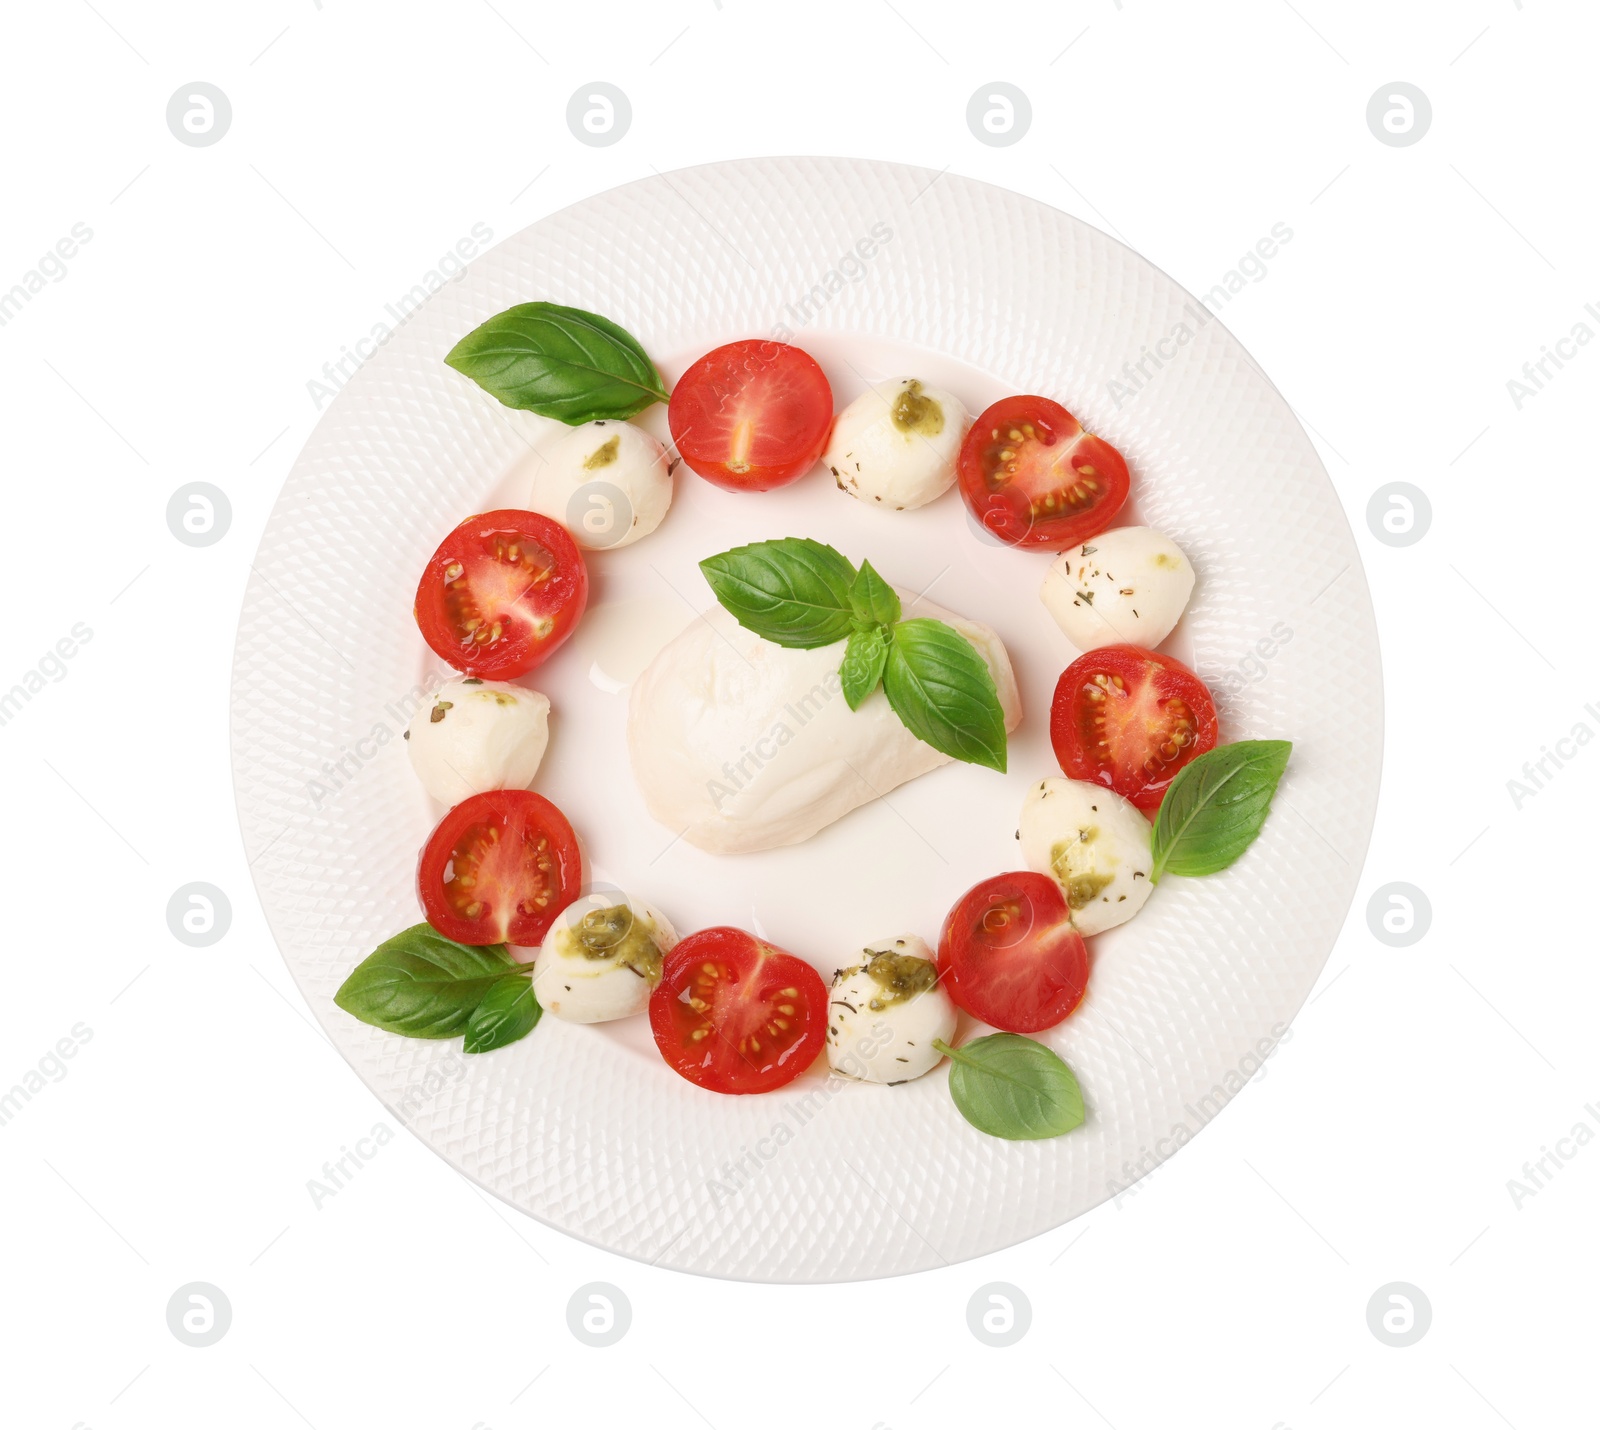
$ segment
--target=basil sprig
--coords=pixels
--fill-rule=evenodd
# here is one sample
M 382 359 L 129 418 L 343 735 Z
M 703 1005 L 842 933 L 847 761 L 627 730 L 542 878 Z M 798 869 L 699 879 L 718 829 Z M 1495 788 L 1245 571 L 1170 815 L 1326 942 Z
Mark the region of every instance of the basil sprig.
M 1071 1069 L 1056 1053 L 1035 1040 L 1009 1033 L 997 1033 L 972 1040 L 955 1049 L 936 1039 L 932 1046 L 952 1060 L 948 1086 L 957 1108 L 968 1122 L 986 1134 L 1008 1140 L 1037 1140 L 1059 1136 L 1080 1126 L 1086 1118 L 1081 1089 Z
M 704 559 L 699 565 L 718 600 L 744 628 L 782 647 L 810 650 L 846 641 L 839 675 L 846 702 L 855 711 L 881 683 L 892 710 L 917 738 L 954 759 L 1006 771 L 1006 721 L 991 671 L 973 644 L 948 624 L 928 618 L 903 620 L 900 598 L 867 561 L 858 569 L 836 549 L 807 538 L 786 538 L 739 547 Z
M 472 946 L 458 944 L 422 922 L 385 941 L 348 976 L 335 995 L 336 1005 L 367 1024 L 408 1037 L 439 1039 L 465 1034 L 464 1052 L 487 1052 L 518 1040 L 532 1030 L 542 1013 L 531 985 L 532 967 L 515 961 L 504 945 Z
M 601 419 L 623 420 L 670 396 L 657 369 L 634 337 L 609 320 L 587 311 L 546 302 L 530 302 L 515 306 L 491 318 L 460 340 L 445 357 L 446 363 L 469 378 L 509 408 L 523 409 L 573 425 Z
M 1226 868 L 1238 859 L 1259 834 L 1292 750 L 1291 741 L 1257 740 L 1224 745 L 1196 758 L 1179 772 L 1164 795 L 1152 832 L 1152 885 L 1166 872 L 1189 877 L 1208 875 Z

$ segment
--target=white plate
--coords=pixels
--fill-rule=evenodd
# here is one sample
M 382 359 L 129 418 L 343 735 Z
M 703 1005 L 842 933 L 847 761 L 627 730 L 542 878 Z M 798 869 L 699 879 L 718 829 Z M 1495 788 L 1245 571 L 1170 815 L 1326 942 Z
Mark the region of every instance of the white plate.
M 1202 1127 L 1289 1022 L 1324 964 L 1356 886 L 1374 812 L 1381 752 L 1381 673 L 1373 619 L 1355 545 L 1327 476 L 1289 408 L 1232 337 L 1177 285 L 1110 237 L 1032 200 L 954 176 L 859 160 L 783 159 L 719 164 L 646 180 L 583 202 L 506 241 L 427 302 L 340 393 L 297 461 L 263 537 L 241 619 L 231 700 L 234 761 L 243 836 L 269 923 L 308 1003 L 357 1073 L 412 1129 L 471 1179 L 542 1221 L 607 1249 L 684 1270 L 767 1281 L 827 1281 L 899 1274 L 979 1255 L 1044 1232 L 1089 1209 Z M 379 941 L 420 918 L 413 885 L 416 855 L 436 815 L 408 770 L 399 733 L 437 667 L 409 616 L 418 571 L 443 535 L 465 516 L 521 493 L 515 469 L 543 424 L 504 410 L 439 360 L 457 339 L 490 314 L 537 297 L 595 309 L 636 333 L 669 378 L 716 343 L 788 329 L 826 368 L 841 406 L 872 379 L 916 373 L 954 388 L 975 412 L 1008 391 L 1050 394 L 1123 450 L 1134 474 L 1137 515 L 1178 540 L 1200 573 L 1191 612 L 1166 648 L 1191 661 L 1218 694 L 1224 738 L 1292 737 L 1295 757 L 1264 835 L 1233 870 L 1206 880 L 1167 880 L 1135 921 L 1094 941 L 1091 992 L 1077 1015 L 1045 1037 L 1078 1072 L 1090 1111 L 1085 1127 L 1053 1142 L 1005 1144 L 975 1132 L 949 1103 L 944 1070 L 897 1089 L 840 1083 L 817 1069 L 776 1095 L 728 1099 L 689 1086 L 659 1061 L 642 1019 L 598 1029 L 545 1020 L 527 1040 L 485 1057 L 380 1033 L 339 1012 L 331 999 L 343 978 Z M 914 931 L 932 941 L 954 897 L 980 878 L 1018 865 L 1013 831 L 1026 787 L 1056 770 L 1047 736 L 1049 693 L 1072 653 L 1035 596 L 1048 556 L 1000 549 L 977 536 L 955 491 L 914 514 L 874 511 L 838 492 L 825 472 L 766 496 L 724 494 L 680 468 L 674 509 L 653 537 L 591 559 L 591 608 L 572 643 L 530 681 L 553 699 L 552 743 L 537 787 L 566 811 L 586 845 L 591 874 L 656 903 L 682 931 L 718 922 L 746 925 L 830 971 L 868 940 Z M 655 647 L 712 602 L 695 563 L 731 544 L 788 534 L 813 535 L 1002 633 L 1016 666 L 1027 710 L 1005 775 L 953 765 L 893 792 L 794 849 L 722 858 L 697 851 L 648 818 L 624 753 L 626 685 Z M 1125 369 L 1150 351 L 1170 354 L 1135 393 Z

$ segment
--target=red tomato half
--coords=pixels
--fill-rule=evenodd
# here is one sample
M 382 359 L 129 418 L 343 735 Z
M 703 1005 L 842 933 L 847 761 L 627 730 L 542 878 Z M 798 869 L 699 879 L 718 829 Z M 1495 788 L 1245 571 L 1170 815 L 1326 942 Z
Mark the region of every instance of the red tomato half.
M 468 518 L 444 540 L 426 566 L 417 590 L 414 614 L 425 641 L 436 654 L 460 671 L 483 678 L 512 679 L 535 668 L 569 637 L 585 607 L 588 591 L 587 569 L 576 545 L 562 525 L 540 514 L 519 510 L 498 510 Z
M 1147 812 L 1156 811 L 1171 781 L 1188 762 L 1215 747 L 1219 735 L 1216 712 L 1207 688 L 1193 672 L 1173 658 L 1130 645 L 1115 645 L 1089 652 L 1071 664 L 1059 679 L 1051 708 L 1051 741 L 1062 770 L 1070 778 L 1105 785 Z
M 675 384 L 667 416 L 672 437 L 683 460 L 700 476 L 729 491 L 761 491 L 783 486 L 803 476 L 817 463 L 825 446 L 833 419 L 833 397 L 827 378 L 813 358 L 799 348 L 767 340 L 743 340 L 717 348 L 696 361 Z
M 686 937 L 665 957 L 662 980 L 650 997 L 649 1014 L 654 1039 L 668 1065 L 687 1080 L 711 1091 L 729 1094 L 765 1093 L 790 1083 L 813 1063 L 824 1044 L 828 993 L 818 973 L 805 961 L 734 927 L 714 927 Z
M 1033 872 L 1014 872 L 987 879 L 964 894 L 944 921 L 937 960 L 952 1000 L 964 1010 L 1001 1031 L 1025 1034 L 1055 1026 L 1075 1009 L 1086 991 L 1090 964 L 1084 940 L 1071 923 L 1069 906 L 1056 880 Z
M 1127 498 L 1130 482 L 1126 463 L 1118 450 L 1092 433 L 1060 405 L 1044 397 L 1021 395 L 1000 400 L 975 419 L 957 459 L 960 487 L 971 514 L 1001 541 L 1018 547 L 1062 550 L 1108 530 Z
M 533 792 L 506 790 L 474 795 L 452 808 L 429 836 L 419 860 L 418 890 L 427 921 L 444 936 L 468 945 L 512 944 L 538 946 L 557 915 L 578 896 L 581 886 L 581 855 L 570 823 L 555 805 Z

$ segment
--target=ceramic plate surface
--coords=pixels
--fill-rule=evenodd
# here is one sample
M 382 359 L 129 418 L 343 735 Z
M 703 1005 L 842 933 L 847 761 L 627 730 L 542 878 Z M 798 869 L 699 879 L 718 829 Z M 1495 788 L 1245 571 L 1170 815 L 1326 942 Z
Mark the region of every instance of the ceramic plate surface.
M 505 241 L 419 307 L 338 395 L 293 468 L 257 554 L 239 631 L 231 701 L 233 757 L 243 835 L 267 918 L 303 995 L 351 1066 L 400 1119 L 468 1177 L 547 1224 L 621 1254 L 689 1271 L 769 1281 L 824 1281 L 901 1274 L 984 1254 L 1058 1227 L 1129 1182 L 1129 1164 L 1187 1141 L 1248 1078 L 1311 990 L 1352 900 L 1374 813 L 1381 755 L 1381 675 L 1374 621 L 1356 547 L 1328 477 L 1289 408 L 1219 321 L 1151 265 L 1102 233 L 1030 199 L 953 176 L 868 161 L 797 159 L 724 163 L 649 179 L 582 202 Z M 871 381 L 914 374 L 954 389 L 974 412 L 1012 391 L 1050 394 L 1124 451 L 1134 474 L 1135 518 L 1171 534 L 1198 568 L 1197 594 L 1166 649 L 1191 663 L 1217 694 L 1224 738 L 1292 737 L 1296 753 L 1264 835 L 1236 867 L 1206 880 L 1166 880 L 1136 920 L 1094 940 L 1091 991 L 1079 1013 L 1044 1037 L 1078 1072 L 1090 1112 L 1084 1128 L 1054 1141 L 1009 1144 L 979 1135 L 953 1109 L 942 1070 L 897 1089 L 844 1082 L 815 1069 L 776 1095 L 728 1099 L 691 1087 L 659 1061 L 644 1020 L 584 1028 L 546 1017 L 530 1038 L 489 1056 L 383 1034 L 339 1012 L 332 996 L 352 967 L 386 937 L 417 921 L 416 853 L 438 815 L 410 772 L 399 733 L 441 671 L 410 619 L 416 578 L 442 536 L 473 511 L 520 503 L 548 424 L 504 409 L 440 361 L 457 339 L 494 312 L 539 297 L 599 311 L 634 332 L 671 380 L 709 347 L 743 336 L 791 337 L 823 363 L 841 407 Z M 982 539 L 954 491 L 917 513 L 875 511 L 839 492 L 825 471 L 766 496 L 724 494 L 680 467 L 673 510 L 651 538 L 591 557 L 591 607 L 573 641 L 527 681 L 552 698 L 552 742 L 536 787 L 565 810 L 585 844 L 590 877 L 651 901 L 682 931 L 725 922 L 750 928 L 831 972 L 867 942 L 915 931 L 932 942 L 953 899 L 978 879 L 1019 865 L 1014 829 L 1028 784 L 1058 771 L 1048 743 L 1049 695 L 1073 653 L 1036 597 L 1049 556 L 1008 551 Z M 812 535 L 1003 635 L 1027 711 L 1011 743 L 1008 775 L 952 765 L 899 788 L 797 847 L 735 857 L 706 855 L 651 819 L 630 775 L 624 737 L 628 686 L 657 648 L 712 603 L 696 562 L 729 546 L 782 535 Z M 640 420 L 664 435 L 661 407 Z

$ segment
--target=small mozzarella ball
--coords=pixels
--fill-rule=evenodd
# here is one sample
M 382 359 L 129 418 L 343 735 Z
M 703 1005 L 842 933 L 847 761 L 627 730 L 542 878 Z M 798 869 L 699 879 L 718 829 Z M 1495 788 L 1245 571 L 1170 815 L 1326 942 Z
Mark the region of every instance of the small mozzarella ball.
M 418 710 L 405 733 L 410 763 L 429 794 L 443 804 L 454 805 L 473 795 L 498 789 L 526 789 L 532 783 L 547 747 L 550 703 L 545 695 L 514 684 L 458 677 L 441 685 L 432 699 Z
M 579 546 L 586 549 L 615 549 L 628 545 L 653 531 L 664 518 L 672 498 L 672 477 L 665 450 L 648 432 L 626 421 L 600 420 L 578 425 L 551 444 L 534 476 L 528 507 L 565 525 Z
M 589 1023 L 609 1021 L 643 1012 L 662 975 L 662 958 L 679 940 L 666 918 L 651 906 L 615 891 L 596 891 L 581 897 L 556 917 L 534 959 L 533 990 L 543 1010 L 568 1022 Z
M 1151 528 L 1131 527 L 1108 531 L 1061 553 L 1051 565 L 1040 592 L 1041 600 L 1072 644 L 1084 652 L 1122 642 L 1154 650 L 1173 630 L 1184 610 L 1195 585 L 1195 571 L 1179 546 Z
M 861 963 L 835 973 L 829 999 L 826 1051 L 831 1070 L 864 1081 L 890 1085 L 922 1076 L 936 1066 L 944 1055 L 933 1046 L 935 1039 L 949 1043 L 958 1024 L 955 1006 L 939 982 L 932 952 L 922 939 L 910 935 L 865 946 L 861 951 Z
M 1040 782 L 1031 789 L 1022 807 L 1019 834 L 1024 862 L 1030 870 L 1054 877 L 1065 893 L 1075 927 L 1086 937 L 1130 920 L 1142 907 L 1151 893 L 1151 823 L 1132 803 L 1101 785 L 1055 777 Z
M 956 481 L 956 458 L 972 418 L 954 395 L 913 378 L 887 380 L 869 389 L 839 413 L 822 459 L 841 489 L 869 504 L 899 510 L 920 507 L 942 495 Z

